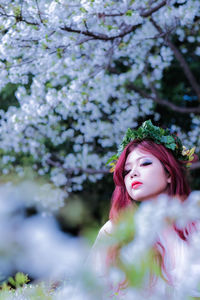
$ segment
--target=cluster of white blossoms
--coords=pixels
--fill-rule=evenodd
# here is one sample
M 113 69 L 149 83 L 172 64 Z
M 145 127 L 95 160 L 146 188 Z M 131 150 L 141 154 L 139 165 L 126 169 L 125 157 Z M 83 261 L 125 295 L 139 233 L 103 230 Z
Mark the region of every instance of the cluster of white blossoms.
M 74 300 L 93 299 L 131 299 L 144 300 L 144 292 L 141 288 L 148 278 L 149 270 L 153 270 L 153 261 L 149 259 L 149 254 L 155 244 L 159 240 L 165 248 L 167 257 L 170 257 L 170 249 L 176 252 L 179 272 L 174 275 L 174 285 L 170 286 L 157 272 L 158 280 L 157 284 L 149 295 L 145 294 L 145 299 L 152 299 L 189 300 L 191 296 L 199 295 L 199 289 L 200 261 L 199 257 L 200 245 L 199 237 L 200 223 L 200 191 L 192 192 L 188 198 L 183 203 L 178 199 L 162 195 L 157 199 L 153 199 L 142 203 L 134 213 L 130 210 L 126 217 L 117 224 L 115 230 L 101 241 L 100 248 L 104 245 L 122 245 L 119 251 L 121 264 L 109 267 L 105 277 L 99 276 L 98 272 L 94 271 L 96 265 L 90 265 L 88 258 L 87 260 L 89 247 L 83 237 L 75 238 L 61 232 L 53 216 L 42 217 L 39 211 L 34 215 L 27 217 L 25 213 L 30 204 L 38 209 L 33 194 L 37 192 L 37 184 L 30 190 L 31 184 L 24 183 L 17 186 L 1 186 L 0 209 L 0 228 L 1 238 L 0 251 L 1 281 L 17 270 L 23 271 L 32 278 L 37 279 L 37 283 L 32 283 L 16 290 L 0 290 L 0 299 L 8 300 L 15 299 L 34 299 L 39 295 L 45 299 L 53 300 L 70 299 Z M 195 231 L 189 235 L 188 243 L 178 238 L 178 234 L 173 231 L 174 236 L 165 236 L 165 232 L 175 224 L 178 229 L 187 229 L 190 222 L 195 223 Z M 122 282 L 126 274 L 132 284 L 120 293 L 114 295 L 112 288 Z M 50 288 L 47 282 L 53 283 L 52 287 L 57 285 L 56 289 Z M 171 289 L 170 296 L 165 293 Z M 183 260 L 179 261 L 179 253 Z M 170 241 L 170 248 L 166 245 Z
M 1 193 L 0 200 L 0 232 L 1 236 L 0 255 L 0 281 L 4 280 L 10 275 L 19 270 L 29 274 L 33 278 L 45 278 L 57 280 L 64 275 L 66 279 L 74 274 L 75 270 L 79 268 L 87 254 L 87 250 L 86 243 L 80 238 L 75 238 L 61 231 L 58 224 L 49 208 L 55 209 L 55 199 L 60 198 L 55 194 L 55 190 L 51 189 L 48 183 L 42 186 L 35 182 L 24 182 L 18 185 L 8 184 L 2 184 L 0 188 Z M 28 209 L 34 209 L 34 214 L 29 216 L 27 214 Z M 57 209 L 62 204 L 62 200 L 58 205 Z M 77 253 L 80 248 L 82 249 L 81 253 Z
M 166 1 L 108 1 L 92 0 L 84 1 L 78 0 L 71 2 L 67 0 L 40 0 L 8 1 L 0 0 L 0 90 L 9 83 L 18 84 L 16 95 L 19 105 L 0 112 L 0 140 L 1 156 L 0 167 L 4 175 L 15 170 L 23 173 L 22 157 L 29 157 L 32 165 L 39 175 L 50 174 L 51 181 L 58 187 L 65 187 L 66 195 L 73 190 L 81 190 L 86 180 L 94 181 L 101 179 L 106 170 L 105 163 L 121 140 L 127 127 L 136 127 L 138 118 L 146 118 L 154 113 L 154 88 L 159 90 L 164 71 L 170 66 L 175 54 L 171 46 L 165 42 L 171 33 L 181 41 L 187 40 L 191 43 L 196 42 L 189 36 L 199 31 L 199 25 L 195 23 L 195 18 L 199 18 L 200 4 L 199 0 L 183 1 L 174 0 Z M 190 147 L 198 143 L 199 125 L 194 126 L 192 137 L 188 142 Z M 138 79 L 151 93 L 145 95 L 136 90 L 133 83 Z M 194 52 L 199 56 L 199 46 Z M 159 120 L 159 114 L 154 115 L 155 120 Z M 31 88 L 26 88 L 28 83 Z

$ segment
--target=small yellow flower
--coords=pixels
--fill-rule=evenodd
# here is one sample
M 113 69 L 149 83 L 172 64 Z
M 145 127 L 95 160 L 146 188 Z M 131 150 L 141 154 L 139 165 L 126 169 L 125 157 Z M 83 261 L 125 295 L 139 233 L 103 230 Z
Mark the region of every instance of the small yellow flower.
M 110 162 L 110 166 L 112 166 L 109 171 L 111 173 L 113 173 L 115 169 L 117 162 L 117 160 L 115 161 L 111 163 Z
M 188 151 L 184 145 L 183 147 L 182 154 L 183 156 L 187 156 L 189 152 L 189 149 Z
M 186 167 L 190 167 L 191 165 L 190 161 L 191 162 L 192 162 L 194 158 L 195 147 L 194 147 L 190 149 L 186 149 L 186 148 L 184 145 L 183 148 L 182 154 L 183 156 L 187 156 L 188 158 L 188 164 L 187 162 Z

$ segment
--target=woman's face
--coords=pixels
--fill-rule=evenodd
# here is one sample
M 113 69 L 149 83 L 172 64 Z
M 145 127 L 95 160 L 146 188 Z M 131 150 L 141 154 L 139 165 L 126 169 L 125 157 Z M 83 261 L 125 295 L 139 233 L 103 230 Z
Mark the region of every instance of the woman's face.
M 124 178 L 124 182 L 128 193 L 133 200 L 138 201 L 143 201 L 157 196 L 162 193 L 167 193 L 167 189 L 168 185 L 171 181 L 171 179 L 164 169 L 164 168 L 160 161 L 153 155 L 148 152 L 136 148 L 129 154 L 126 160 L 124 170 L 125 177 Z

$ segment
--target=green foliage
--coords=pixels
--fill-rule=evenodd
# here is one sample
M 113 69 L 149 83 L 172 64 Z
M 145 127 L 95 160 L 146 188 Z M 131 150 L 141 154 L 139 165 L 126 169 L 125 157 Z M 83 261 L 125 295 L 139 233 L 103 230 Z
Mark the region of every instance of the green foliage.
M 28 277 L 28 275 L 20 272 L 19 272 L 17 273 L 16 274 L 14 278 L 13 277 L 9 277 L 7 281 L 3 282 L 1 286 L 0 284 L 0 290 L 5 291 L 10 290 L 12 285 L 13 288 L 18 288 L 23 286 L 27 284 L 30 280 Z
M 141 141 L 145 139 L 154 141 L 157 144 L 162 144 L 167 148 L 173 151 L 174 154 L 176 158 L 185 161 L 189 160 L 188 156 L 183 154 L 182 152 L 183 150 L 183 146 L 180 139 L 174 134 L 170 134 L 170 132 L 168 129 L 164 129 L 153 125 L 151 121 L 152 120 L 148 120 L 143 123 L 137 130 L 133 130 L 129 128 L 128 129 L 123 139 L 123 140 L 118 149 L 118 153 L 117 154 L 112 156 L 107 162 L 108 165 L 111 161 L 116 160 L 121 154 L 125 148 L 131 141 L 136 140 Z
M 42 43 L 42 49 L 45 50 L 49 47 L 43 42 Z
M 10 106 L 19 106 L 19 104 L 15 96 L 15 93 L 18 87 L 18 85 L 16 84 L 9 83 L 1 90 L 0 97 L 0 109 L 4 109 L 2 110 L 7 111 Z
M 17 288 L 18 287 L 22 286 L 26 284 L 30 281 L 27 274 L 24 274 L 20 272 L 16 273 L 16 274 L 14 278 L 13 277 L 9 277 L 8 280 L 9 283 L 13 285 L 13 286 Z
M 20 17 L 21 13 L 21 9 L 20 6 L 14 6 L 13 9 L 14 14 L 16 18 Z
M 62 57 L 63 49 L 61 48 L 57 48 L 57 56 L 60 60 Z
M 86 13 L 87 11 L 85 8 L 81 7 L 80 10 L 81 12 Z
M 128 10 L 126 13 L 127 16 L 132 16 L 132 10 Z
M 19 299 L 38 300 L 53 300 L 54 298 L 51 294 L 54 292 L 52 291 L 48 291 L 43 282 L 39 282 L 41 283 L 33 285 L 28 285 L 26 284 L 22 286 L 18 286 L 14 289 L 11 289 L 8 285 L 4 284 L 4 289 L 0 288 L 0 300 L 4 300 L 15 299 L 15 295 L 17 300 L 18 299 L 21 298 Z

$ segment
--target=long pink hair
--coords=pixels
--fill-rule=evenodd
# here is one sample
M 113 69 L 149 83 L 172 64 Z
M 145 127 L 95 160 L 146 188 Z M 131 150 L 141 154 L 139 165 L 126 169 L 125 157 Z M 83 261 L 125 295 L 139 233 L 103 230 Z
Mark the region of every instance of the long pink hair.
M 124 168 L 127 157 L 134 149 L 138 148 L 143 151 L 148 152 L 155 156 L 162 164 L 165 170 L 171 177 L 171 182 L 168 189 L 168 194 L 172 196 L 179 196 L 182 200 L 186 199 L 190 192 L 190 188 L 187 181 L 185 172 L 185 168 L 183 164 L 175 158 L 171 150 L 167 148 L 161 144 L 157 144 L 150 140 L 144 140 L 142 141 L 134 140 L 128 144 L 120 156 L 116 165 L 113 177 L 115 185 L 115 189 L 112 196 L 112 202 L 109 217 L 113 222 L 122 210 L 133 203 L 133 201 L 127 193 L 124 181 Z
M 190 188 L 186 178 L 186 169 L 183 163 L 177 160 L 174 156 L 172 151 L 161 144 L 157 144 L 150 140 L 144 140 L 142 141 L 134 140 L 128 144 L 120 156 L 116 165 L 113 177 L 115 185 L 115 188 L 112 197 L 111 207 L 109 217 L 111 221 L 115 222 L 120 214 L 123 210 L 133 206 L 134 202 L 130 197 L 126 189 L 124 181 L 124 168 L 127 157 L 134 149 L 138 148 L 143 151 L 148 152 L 155 156 L 162 164 L 166 172 L 171 178 L 171 182 L 168 188 L 168 194 L 172 196 L 177 196 L 183 201 L 186 199 L 190 192 Z M 157 242 L 155 245 L 155 249 L 161 249 L 157 252 L 159 252 L 161 257 L 160 262 L 163 273 L 166 275 L 168 283 L 172 282 L 171 281 L 170 276 L 167 271 L 164 262 L 165 250 L 161 243 Z M 189 234 L 186 230 L 179 230 L 174 224 L 174 230 L 176 231 L 180 238 L 186 241 Z M 117 257 L 117 253 L 119 249 L 114 247 L 110 252 L 108 256 L 108 262 L 114 262 Z M 191 232 L 195 228 L 195 224 L 191 223 L 189 226 Z M 126 284 L 126 279 L 121 285 Z

